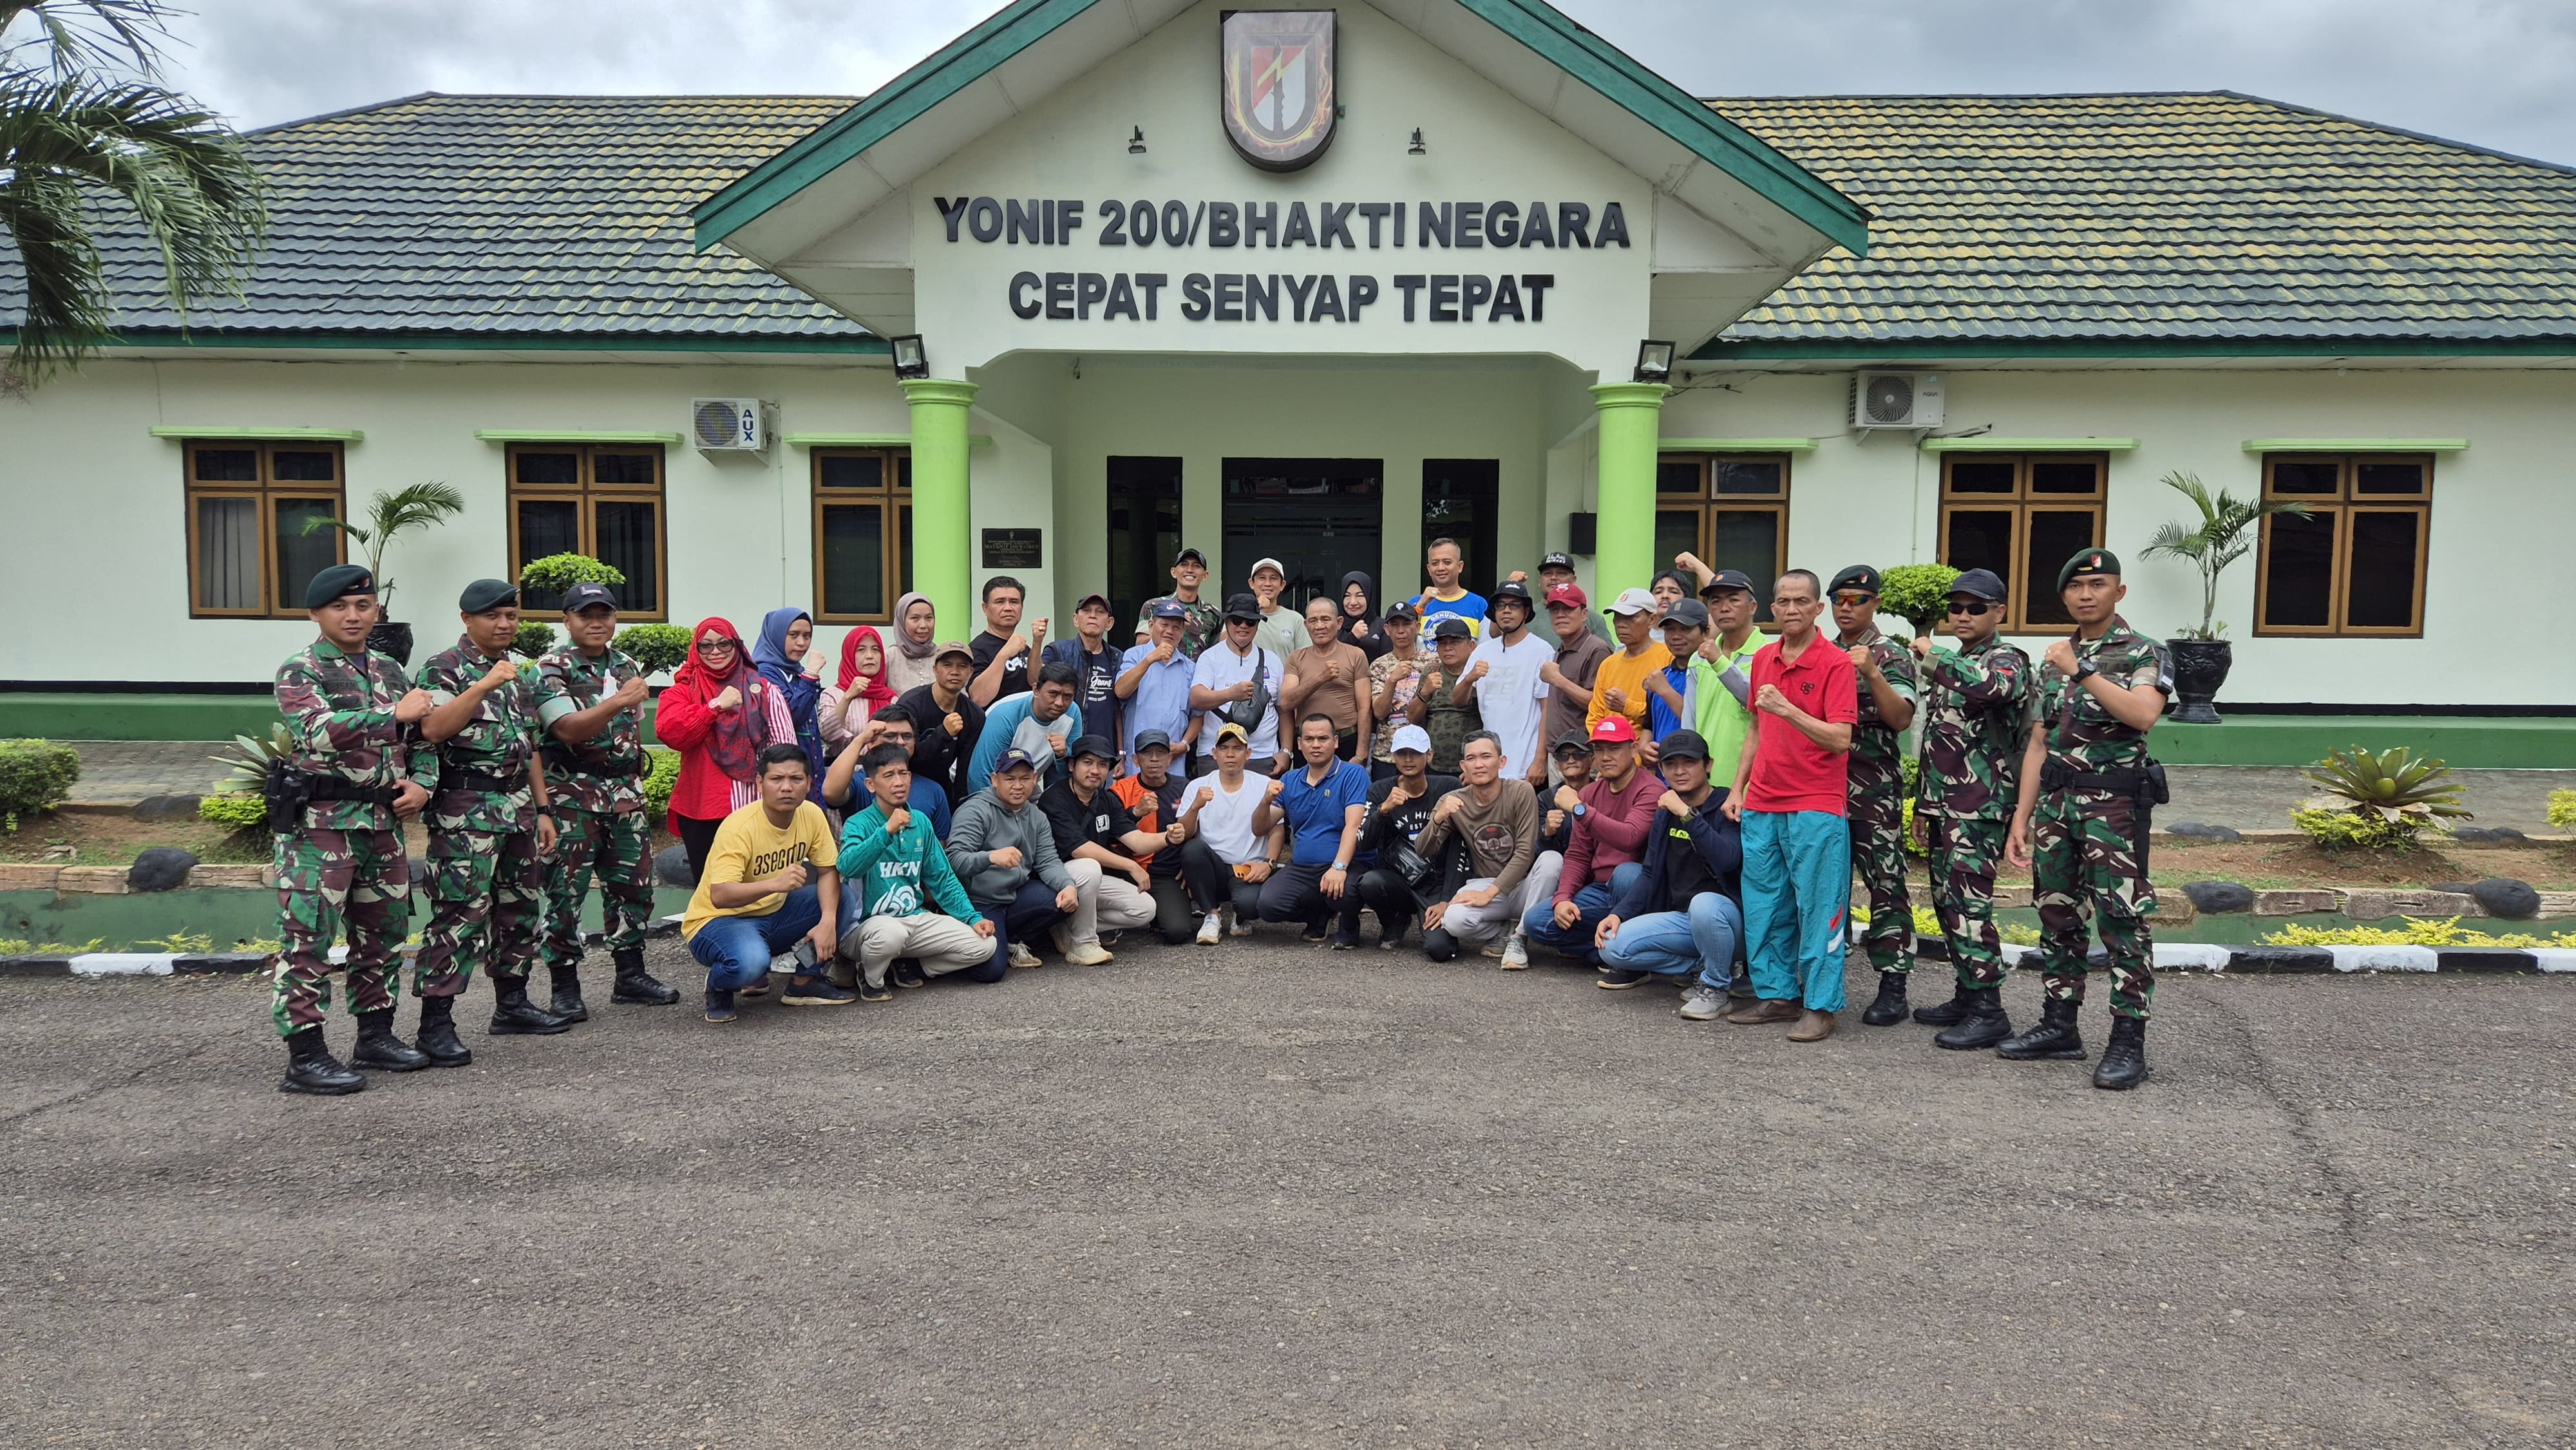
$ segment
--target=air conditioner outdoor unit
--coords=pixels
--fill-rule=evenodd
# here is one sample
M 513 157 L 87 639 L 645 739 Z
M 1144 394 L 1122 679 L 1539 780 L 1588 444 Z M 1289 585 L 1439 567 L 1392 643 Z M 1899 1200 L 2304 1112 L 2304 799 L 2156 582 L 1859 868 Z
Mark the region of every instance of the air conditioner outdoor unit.
M 695 399 L 691 405 L 691 433 L 696 447 L 705 452 L 766 452 L 774 429 L 771 406 L 758 399 Z
M 1944 385 L 1938 374 L 1889 372 L 1862 372 L 1855 375 L 1852 397 L 1852 427 L 1859 428 L 1928 429 L 1942 425 L 1944 413 Z

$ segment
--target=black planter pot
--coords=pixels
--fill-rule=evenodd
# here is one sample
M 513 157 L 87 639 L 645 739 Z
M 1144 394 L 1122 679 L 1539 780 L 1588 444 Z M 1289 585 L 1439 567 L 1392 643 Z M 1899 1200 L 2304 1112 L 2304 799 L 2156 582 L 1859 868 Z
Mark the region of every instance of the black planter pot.
M 367 638 L 367 648 L 391 656 L 407 668 L 414 648 L 413 628 L 407 623 L 381 622 L 371 629 Z
M 2232 642 L 2222 640 L 2173 639 L 2166 641 L 2172 658 L 2176 704 L 2170 719 L 2183 723 L 2220 723 L 2221 717 L 2214 706 L 2215 695 L 2222 688 L 2232 665 Z

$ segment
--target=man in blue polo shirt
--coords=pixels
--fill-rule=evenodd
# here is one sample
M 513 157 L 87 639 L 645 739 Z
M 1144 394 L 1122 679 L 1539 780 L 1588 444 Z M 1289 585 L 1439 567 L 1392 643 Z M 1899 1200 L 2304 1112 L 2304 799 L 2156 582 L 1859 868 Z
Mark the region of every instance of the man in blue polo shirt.
M 1176 761 L 1188 761 L 1202 721 L 1188 706 L 1195 665 L 1184 640 L 1191 609 L 1180 600 L 1165 598 L 1147 607 L 1147 639 L 1123 652 L 1113 689 L 1120 703 L 1118 716 L 1125 732 L 1120 742 L 1128 771 L 1136 770 L 1137 737 L 1150 731 L 1162 734 Z
M 1260 918 L 1266 921 L 1304 923 L 1307 941 L 1324 941 L 1326 916 L 1337 918 L 1331 945 L 1340 950 L 1360 945 L 1358 922 L 1362 904 L 1355 873 L 1374 863 L 1357 849 L 1368 802 L 1370 774 L 1365 766 L 1337 759 L 1338 736 L 1328 714 L 1308 713 L 1298 725 L 1297 744 L 1305 768 L 1288 771 L 1252 817 L 1253 834 L 1265 836 L 1284 814 L 1291 840 L 1289 864 L 1276 868 L 1260 892 Z

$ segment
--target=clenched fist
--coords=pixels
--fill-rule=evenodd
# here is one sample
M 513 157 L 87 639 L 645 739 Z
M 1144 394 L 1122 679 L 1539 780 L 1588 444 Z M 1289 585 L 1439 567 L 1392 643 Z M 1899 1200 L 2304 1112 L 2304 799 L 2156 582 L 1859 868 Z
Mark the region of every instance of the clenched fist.
M 435 699 L 426 691 L 415 687 L 402 695 L 394 707 L 394 717 L 401 724 L 415 723 L 424 718 L 435 708 Z
M 1759 709 L 1777 716 L 1785 716 L 1793 708 L 1787 698 L 1776 685 L 1765 684 L 1757 694 L 1755 703 Z
M 808 882 L 809 872 L 805 862 L 792 862 L 771 878 L 771 883 L 775 891 L 782 893 L 791 893 L 802 888 Z
M 478 681 L 478 685 L 487 690 L 498 688 L 509 683 L 517 677 L 520 667 L 519 660 L 506 656 L 492 662 L 485 675 Z
M 722 690 L 708 701 L 709 709 L 722 711 L 736 709 L 741 705 L 743 697 L 739 689 L 729 685 Z

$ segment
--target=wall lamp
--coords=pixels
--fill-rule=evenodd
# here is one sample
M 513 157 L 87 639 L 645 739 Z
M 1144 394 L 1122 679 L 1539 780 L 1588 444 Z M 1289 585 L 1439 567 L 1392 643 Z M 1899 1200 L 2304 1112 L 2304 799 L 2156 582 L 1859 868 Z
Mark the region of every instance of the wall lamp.
M 911 334 L 889 338 L 895 376 L 899 379 L 923 379 L 929 377 L 930 371 L 922 334 Z
M 1427 148 L 1425 144 L 1422 129 L 1417 127 L 1412 129 L 1408 154 L 1415 156 L 1421 156 L 1427 154 Z
M 1147 149 L 1140 126 L 1136 126 L 1127 147 L 1128 153 L 1132 155 L 1146 155 Z
M 1668 341 L 1648 341 L 1641 342 L 1632 380 L 1641 383 L 1669 383 L 1676 345 Z

